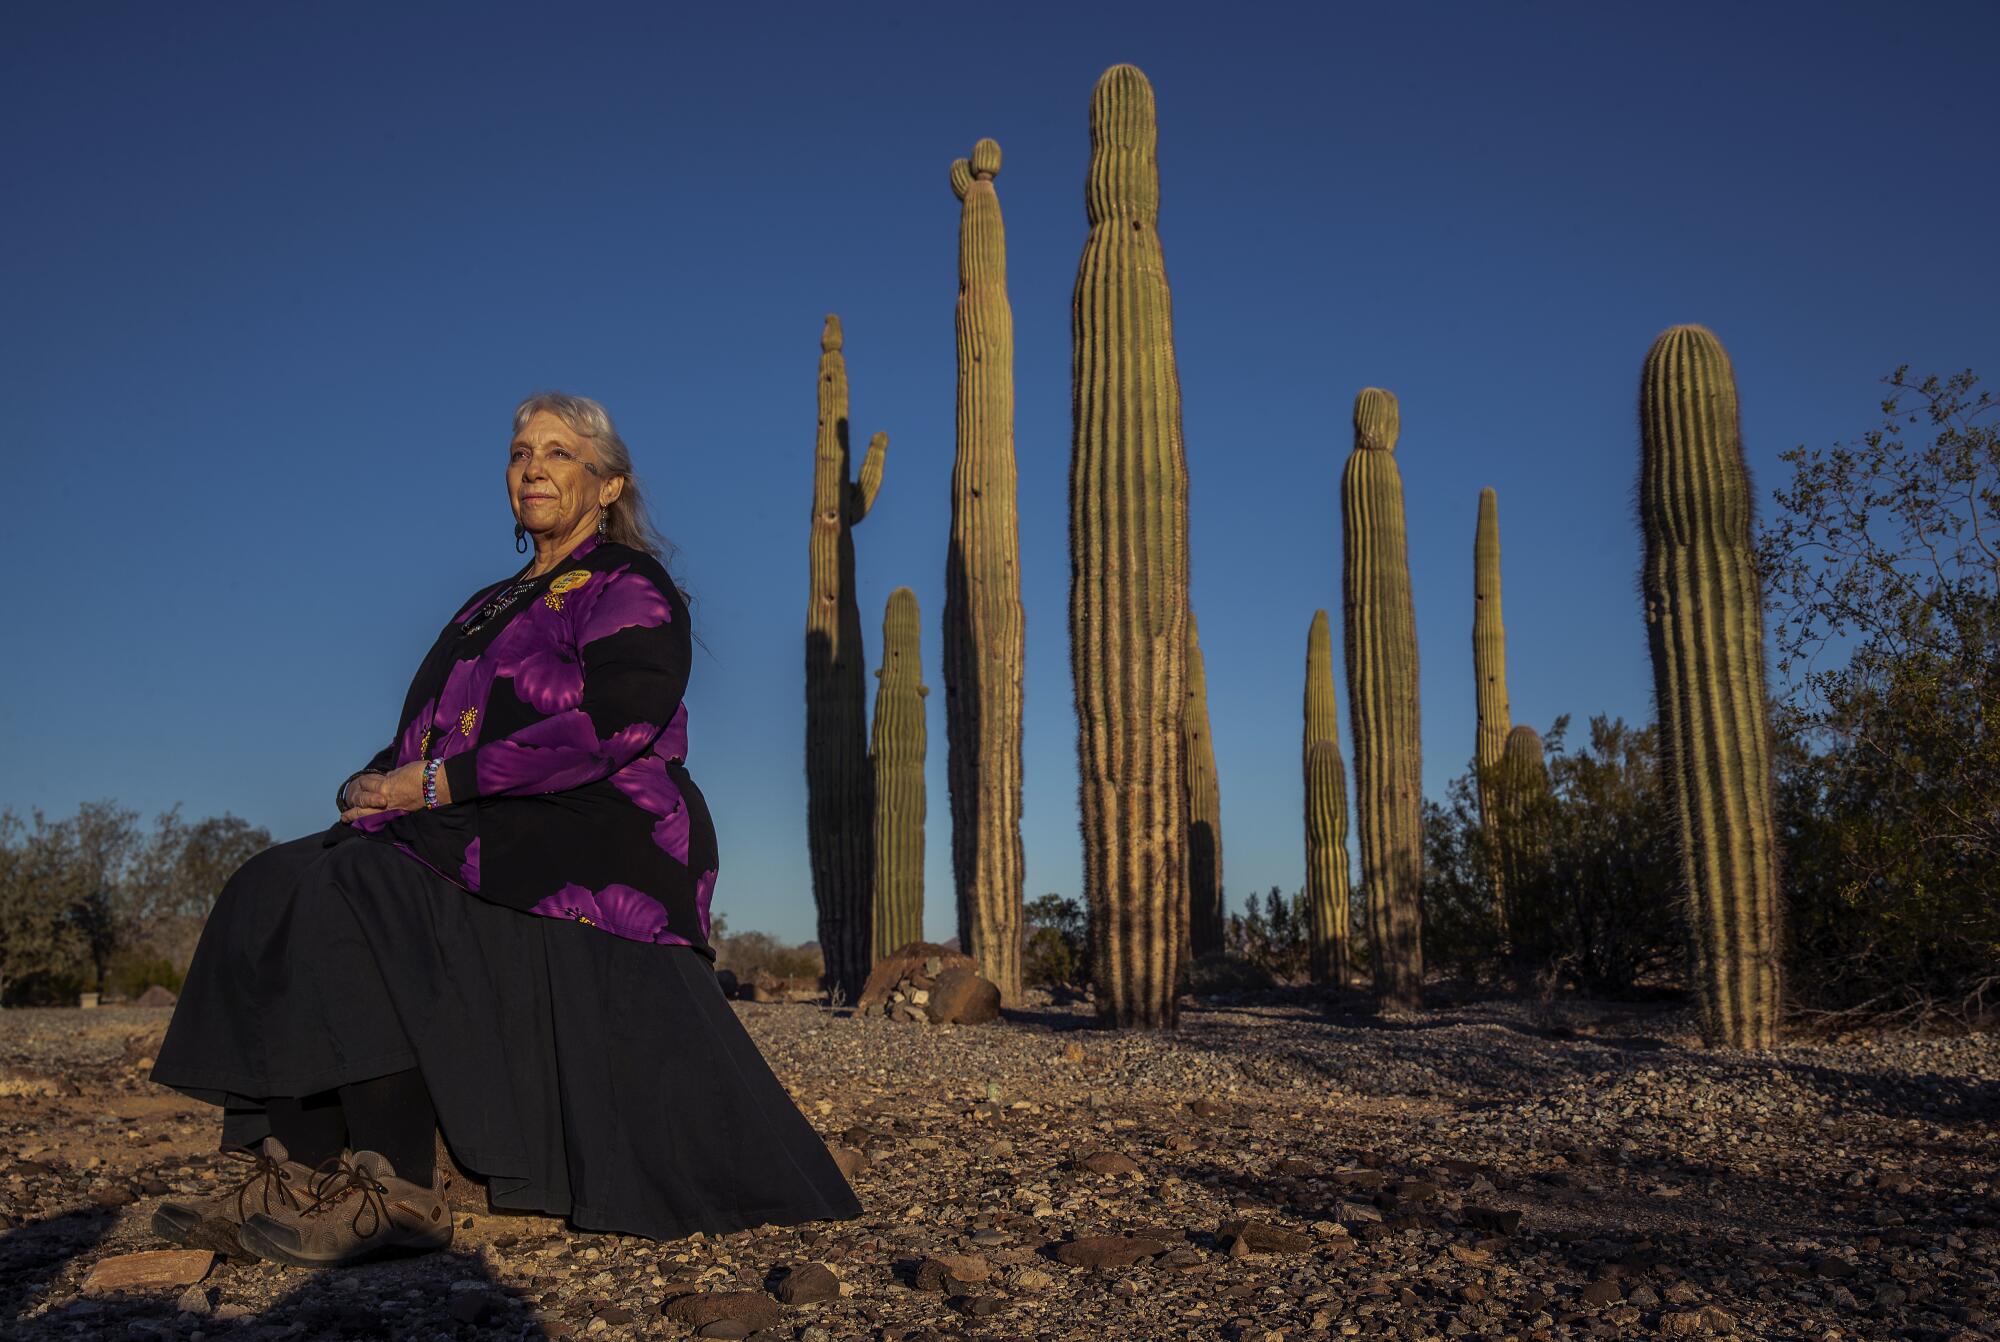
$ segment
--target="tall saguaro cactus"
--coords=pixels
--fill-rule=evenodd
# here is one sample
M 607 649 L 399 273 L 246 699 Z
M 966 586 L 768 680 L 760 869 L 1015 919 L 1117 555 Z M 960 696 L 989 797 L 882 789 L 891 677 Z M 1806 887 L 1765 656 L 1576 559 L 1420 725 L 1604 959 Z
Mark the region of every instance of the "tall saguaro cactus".
M 810 543 L 810 590 L 805 642 L 808 838 L 819 938 L 826 961 L 828 985 L 854 1001 L 869 970 L 872 891 L 872 786 L 866 747 L 865 661 L 856 596 L 851 528 L 867 515 L 881 484 L 888 435 L 874 434 L 856 479 L 850 479 L 849 397 L 840 320 L 829 314 L 824 327 L 818 383 L 818 417 Z
M 1188 610 L 1187 477 L 1168 285 L 1156 226 L 1159 198 L 1155 104 L 1151 84 L 1138 69 L 1122 64 L 1105 71 L 1094 89 L 1090 112 L 1092 151 L 1085 195 L 1089 226 L 1073 297 L 1073 453 L 1070 477 L 1071 655 L 1078 725 L 1081 831 L 1099 1016 L 1115 1024 L 1163 1027 L 1176 1024 L 1180 924 L 1187 906 L 1186 831 L 1182 806 L 1181 738 Z
M 1361 858 L 1367 901 L 1371 957 L 1376 998 L 1386 1010 L 1415 1010 L 1421 1006 L 1423 971 L 1421 943 L 1422 789 L 1417 647 L 1408 567 L 1402 484 L 1393 454 L 1400 431 L 1397 399 L 1385 390 L 1369 387 L 1358 394 L 1354 408 L 1354 445 L 1342 477 L 1346 667 L 1353 729 Z
M 909 943 L 922 940 L 926 729 L 924 700 L 929 689 L 921 683 L 920 616 L 915 594 L 906 586 L 891 593 L 884 614 L 882 663 L 879 670 L 871 742 L 874 796 L 874 878 L 871 960 L 878 961 Z
M 953 866 L 960 944 L 1010 1004 L 1020 998 L 1024 856 L 1021 836 L 1024 615 L 1020 596 L 1014 413 L 1012 316 L 1006 286 L 1004 228 L 994 183 L 1002 159 L 996 141 L 981 139 L 969 159 L 952 164 L 951 186 L 961 205 L 957 307 L 957 444 L 952 479 L 952 510 L 944 616 L 944 666 Z
M 1306 886 L 1311 976 L 1315 982 L 1346 986 L 1350 965 L 1350 883 L 1346 775 L 1339 749 L 1337 704 L 1333 679 L 1330 625 L 1326 611 L 1316 611 L 1309 629 L 1304 700 L 1303 764 L 1305 792 Z
M 1776 1042 L 1781 1004 L 1778 889 L 1760 589 L 1754 566 L 1752 491 L 1743 456 L 1736 385 L 1728 356 L 1713 333 L 1699 326 L 1676 326 L 1658 337 L 1644 363 L 1640 396 L 1641 452 L 1639 511 L 1644 540 L 1643 594 L 1653 667 L 1666 791 L 1678 823 L 1683 884 L 1689 901 L 1704 1036 L 1714 1046 L 1765 1048 Z
M 1222 950 L 1224 942 L 1224 895 L 1219 786 L 1212 741 L 1206 689 L 1205 666 L 1195 618 L 1190 611 L 1187 624 L 1187 677 L 1182 729 L 1183 768 L 1186 781 L 1189 909 L 1186 925 L 1187 948 L 1194 956 Z
M 1498 771 L 1512 725 L 1506 677 L 1505 633 L 1502 618 L 1499 531 L 1496 493 L 1490 486 L 1480 492 L 1475 537 L 1473 648 L 1477 713 L 1475 777 L 1490 880 L 1493 886 L 1496 924 L 1503 943 L 1508 935 L 1507 901 L 1498 855 L 1502 817 L 1493 795 Z

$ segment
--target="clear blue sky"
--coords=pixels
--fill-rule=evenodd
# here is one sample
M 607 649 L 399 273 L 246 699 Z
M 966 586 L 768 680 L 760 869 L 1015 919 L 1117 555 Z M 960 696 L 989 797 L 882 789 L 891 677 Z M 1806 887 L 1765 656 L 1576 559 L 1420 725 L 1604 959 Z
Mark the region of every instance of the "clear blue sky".
M 1876 378 L 1899 363 L 2000 375 L 1997 7 L 1973 4 L 1220 6 L 96 5 L 10 5 L 0 92 L 7 203 L 0 231 L 0 397 L 13 577 L 0 679 L 0 805 L 66 813 L 84 798 L 248 816 L 285 838 L 326 824 L 331 786 L 389 737 L 408 673 L 455 602 L 516 565 L 500 478 L 509 409 L 523 393 L 554 387 L 601 397 L 620 421 L 699 603 L 690 764 L 717 812 L 724 859 L 718 902 L 734 926 L 810 935 L 802 766 L 802 650 L 817 337 L 825 312 L 844 317 L 857 436 L 884 427 L 893 440 L 877 510 L 855 534 L 871 663 L 889 590 L 916 589 L 935 688 L 953 436 L 956 210 L 946 169 L 982 135 L 999 139 L 1015 322 L 1027 681 L 1027 894 L 1080 889 L 1065 607 L 1070 292 L 1082 237 L 1089 90 L 1106 65 L 1138 63 L 1159 93 L 1165 249 L 1173 283 L 1192 485 L 1193 595 L 1206 649 L 1231 893 L 1302 883 L 1298 710 L 1306 629 L 1315 607 L 1337 608 L 1337 483 L 1355 390 L 1381 384 L 1400 395 L 1429 788 L 1437 795 L 1472 751 L 1471 548 L 1478 488 L 1499 489 L 1514 718 L 1651 713 L 1631 516 L 1637 371 L 1652 336 L 1675 321 L 1712 325 L 1735 357 L 1754 467 L 1773 485 L 1782 449 L 1856 434 L 1875 418 Z M 932 697 L 927 929 L 952 931 L 941 687 Z

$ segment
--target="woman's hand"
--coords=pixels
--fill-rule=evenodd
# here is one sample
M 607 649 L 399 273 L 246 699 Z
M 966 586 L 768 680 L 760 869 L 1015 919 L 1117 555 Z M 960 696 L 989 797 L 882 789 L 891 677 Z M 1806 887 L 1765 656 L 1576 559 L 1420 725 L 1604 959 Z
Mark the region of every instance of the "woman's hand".
M 349 784 L 346 795 L 347 807 L 342 813 L 341 820 L 350 823 L 356 818 L 386 810 L 416 811 L 424 809 L 423 788 L 424 761 L 419 760 L 387 773 L 362 775 Z M 435 782 L 439 806 L 449 802 L 447 777 L 440 768 Z

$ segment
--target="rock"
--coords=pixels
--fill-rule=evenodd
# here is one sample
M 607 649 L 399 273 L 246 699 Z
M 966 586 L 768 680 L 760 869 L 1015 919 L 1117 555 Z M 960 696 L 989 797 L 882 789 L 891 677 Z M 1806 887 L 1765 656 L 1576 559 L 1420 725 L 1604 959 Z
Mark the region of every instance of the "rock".
M 933 1024 L 985 1024 L 1000 1018 L 1000 989 L 969 966 L 946 968 L 938 975 L 925 1010 Z
M 1217 1230 L 1217 1239 L 1233 1258 L 1258 1253 L 1293 1253 L 1310 1251 L 1314 1243 L 1310 1235 L 1285 1229 L 1252 1219 L 1240 1218 L 1224 1222 Z
M 1510 1236 L 1518 1232 L 1522 1219 L 1522 1212 L 1510 1209 L 1496 1209 L 1467 1205 L 1463 1214 L 1465 1222 L 1468 1226 L 1497 1234 Z
M 215 1254 L 204 1249 L 150 1251 L 119 1255 L 102 1260 L 93 1266 L 83 1285 L 83 1293 L 89 1296 L 183 1288 L 200 1282 L 211 1268 Z
M 915 1276 L 917 1288 L 926 1291 L 956 1293 L 955 1288 L 981 1283 L 987 1280 L 991 1272 L 990 1264 L 984 1258 L 973 1255 L 935 1255 L 925 1259 L 919 1264 Z
M 850 1180 L 870 1167 L 869 1159 L 860 1151 L 849 1147 L 831 1146 L 829 1152 L 841 1174 Z
M 741 1339 L 749 1337 L 753 1330 L 751 1325 L 741 1320 L 731 1319 L 722 1319 L 698 1328 L 695 1333 L 696 1337 L 708 1339 Z
M 114 1185 L 93 1193 L 93 1202 L 100 1207 L 113 1208 L 128 1205 L 135 1200 L 132 1190 L 124 1185 Z
M 739 1290 L 718 1292 L 693 1292 L 669 1298 L 661 1304 L 661 1314 L 668 1319 L 701 1330 L 718 1323 L 741 1324 L 742 1333 L 701 1333 L 705 1336 L 741 1337 L 756 1329 L 774 1324 L 781 1318 L 781 1309 L 774 1299 L 760 1291 Z
M 1002 1297 L 987 1295 L 962 1295 L 954 1296 L 949 1302 L 953 1308 L 966 1315 L 973 1317 L 987 1317 L 997 1314 L 1004 1308 L 1005 1302 Z
M 1582 1304 L 1589 1306 L 1600 1306 L 1616 1303 L 1622 1300 L 1622 1291 L 1615 1279 L 1603 1279 L 1588 1283 L 1580 1290 L 1578 1298 Z
M 1015 1274 L 1011 1284 L 1017 1289 L 1028 1291 L 1041 1291 L 1053 1284 L 1053 1276 L 1037 1269 L 1027 1268 Z
M 1164 1253 L 1168 1247 L 1159 1241 L 1139 1237 L 1117 1236 L 1089 1236 L 1054 1245 L 1052 1252 L 1058 1260 L 1069 1266 L 1092 1268 L 1129 1266 Z
M 172 1007 L 176 1004 L 177 998 L 176 994 L 162 985 L 156 984 L 150 986 L 135 999 L 132 1004 L 137 1007 L 154 1008 Z
M 1657 1331 L 1661 1336 L 1673 1338 L 1687 1338 L 1700 1336 L 1705 1330 L 1700 1311 L 1668 1311 L 1659 1317 Z
M 491 1292 L 484 1289 L 453 1290 L 448 1311 L 454 1320 L 468 1324 L 476 1324 L 496 1307 L 499 1302 Z
M 0 1097 L 23 1097 L 27 1096 L 58 1097 L 66 1093 L 62 1084 L 56 1080 L 0 1065 Z
M 209 1316 L 214 1311 L 215 1301 L 208 1288 L 198 1285 L 189 1285 L 178 1298 L 177 1309 L 180 1313 L 200 1317 Z
M 1112 1176 L 1135 1175 L 1141 1171 L 1139 1165 L 1127 1155 L 1111 1150 L 1096 1150 L 1073 1161 L 1075 1168 L 1094 1174 Z
M 916 973 L 935 977 L 938 971 L 927 968 L 934 962 L 939 970 L 959 966 L 976 971 L 976 962 L 964 954 L 939 945 L 919 941 L 907 944 L 876 963 L 865 982 L 856 1005 L 862 1009 L 883 1006 L 901 981 Z
M 741 985 L 736 973 L 727 969 L 719 969 L 714 972 L 716 980 L 725 997 L 733 998 L 739 995 L 741 991 Z
M 786 1305 L 801 1306 L 836 1299 L 840 1293 L 840 1280 L 836 1273 L 824 1263 L 812 1262 L 793 1268 L 778 1285 L 776 1293 L 778 1299 Z
M 1204 1097 L 1190 1102 L 1189 1109 L 1196 1117 L 1208 1120 L 1223 1118 L 1228 1114 L 1228 1106 Z

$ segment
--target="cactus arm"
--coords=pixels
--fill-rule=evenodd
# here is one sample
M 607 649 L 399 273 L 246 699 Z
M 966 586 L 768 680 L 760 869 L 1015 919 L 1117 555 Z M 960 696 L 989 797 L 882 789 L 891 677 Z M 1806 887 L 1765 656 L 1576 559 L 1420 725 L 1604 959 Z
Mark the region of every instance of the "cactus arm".
M 882 481 L 885 457 L 889 439 L 885 432 L 877 432 L 871 438 L 862 463 L 857 481 L 850 488 L 847 523 L 851 526 L 864 519 L 872 508 Z

